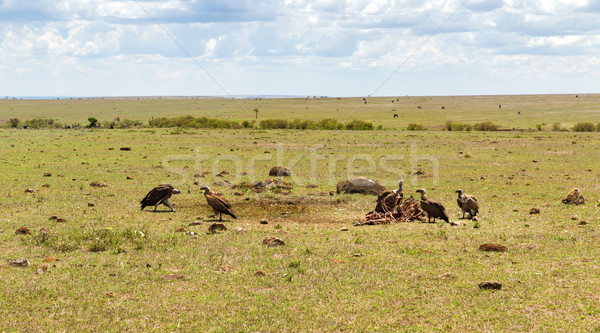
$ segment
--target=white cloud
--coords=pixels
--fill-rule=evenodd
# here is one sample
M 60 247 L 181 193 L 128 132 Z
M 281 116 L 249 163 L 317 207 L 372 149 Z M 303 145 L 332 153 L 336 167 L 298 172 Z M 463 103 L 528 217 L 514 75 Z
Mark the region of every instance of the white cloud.
M 335 95 L 366 94 L 392 72 L 399 68 L 398 75 L 380 90 L 383 94 L 411 88 L 403 85 L 407 77 L 418 81 L 411 86 L 422 90 L 410 92 L 418 94 L 439 94 L 454 88 L 453 94 L 470 94 L 482 87 L 488 87 L 487 93 L 505 93 L 516 87 L 505 78 L 534 82 L 543 76 L 547 92 L 561 92 L 564 76 L 581 75 L 581 84 L 575 87 L 597 90 L 598 62 L 600 47 L 600 5 L 590 0 L 470 0 L 464 3 L 460 0 L 311 0 L 260 1 L 240 0 L 213 1 L 151 0 L 137 2 L 122 0 L 0 0 L 0 74 L 13 84 L 0 83 L 0 88 L 12 95 L 76 94 L 105 95 L 117 90 L 124 94 L 155 94 L 162 91 L 214 94 L 223 93 L 188 56 L 190 54 L 213 74 L 228 84 L 233 93 L 244 94 L 259 90 L 264 93 Z M 449 87 L 431 84 L 437 75 L 475 80 L 481 84 L 454 84 Z M 30 83 L 37 77 L 57 83 L 41 86 Z M 490 78 L 496 78 L 496 86 L 489 83 Z M 99 78 L 90 83 L 90 75 Z M 227 73 L 237 78 L 229 81 Z M 331 91 L 310 91 L 324 88 Z

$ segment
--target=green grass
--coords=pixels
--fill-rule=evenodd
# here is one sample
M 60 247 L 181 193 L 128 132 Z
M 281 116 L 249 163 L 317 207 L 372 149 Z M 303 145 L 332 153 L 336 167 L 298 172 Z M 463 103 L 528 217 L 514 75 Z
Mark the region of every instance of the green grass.
M 0 100 L 0 121 L 8 122 L 12 118 L 26 120 L 41 117 L 53 119 L 67 125 L 78 123 L 85 126 L 89 117 L 95 117 L 102 123 L 116 118 L 138 120 L 147 122 L 153 118 L 191 115 L 195 117 L 206 117 L 224 120 L 249 121 L 281 118 L 318 121 L 330 118 L 346 123 L 355 120 L 363 120 L 388 129 L 404 129 L 412 122 L 436 129 L 442 129 L 447 120 L 457 123 L 472 124 L 488 121 L 500 125 L 504 129 L 536 129 L 537 124 L 550 128 L 552 123 L 559 123 L 566 129 L 579 122 L 597 122 L 597 113 L 600 109 L 600 94 L 580 94 L 577 98 L 573 95 L 460 96 L 424 97 L 379 97 L 367 98 L 367 104 L 360 98 L 306 98 L 284 99 L 231 99 L 129 98 L 38 100 Z M 260 110 L 256 119 L 254 109 Z
M 348 131 L 143 129 L 117 130 L 0 130 L 0 257 L 0 316 L 0 331 L 450 331 L 454 332 L 505 331 L 599 331 L 600 313 L 597 291 L 600 287 L 598 200 L 600 196 L 598 158 L 599 133 L 551 132 Z M 361 175 L 378 180 L 391 189 L 399 178 L 405 179 L 405 195 L 416 195 L 415 189 L 426 188 L 430 197 L 443 201 L 453 222 L 461 215 L 456 204 L 456 188 L 477 196 L 481 205 L 479 228 L 472 222 L 455 228 L 443 223 L 402 223 L 380 226 L 353 227 L 375 205 L 373 196 L 329 195 L 337 181 Z M 289 196 L 270 191 L 257 194 L 211 185 L 226 178 L 233 183 L 268 179 L 268 169 L 276 165 L 290 166 L 294 188 Z M 225 222 L 228 231 L 207 235 L 211 211 L 198 189 L 205 184 L 222 193 L 232 202 L 239 220 Z M 139 211 L 139 201 L 153 187 L 167 181 L 182 191 L 171 199 L 177 213 Z M 587 201 L 583 206 L 564 206 L 559 200 L 573 187 L 580 188 Z M 510 249 L 505 253 L 482 253 L 476 249 L 486 242 L 502 243 Z M 575 113 L 574 120 L 563 115 L 546 123 L 598 122 Z M 476 284 L 485 281 L 502 282 L 502 291 L 481 291 Z M 268 248 L 261 241 L 269 235 L 284 239 L 285 246 Z M 9 267 L 7 259 L 28 258 L 33 265 L 25 268 Z M 444 125 L 445 121 L 416 116 L 407 122 Z M 500 123 L 522 120 L 487 117 L 472 121 Z M 16 228 L 29 227 L 32 235 L 14 235 Z M 92 181 L 106 182 L 107 187 L 90 187 Z M 541 209 L 539 216 L 528 213 L 533 206 Z M 63 223 L 48 219 L 53 216 L 66 219 Z M 511 107 L 503 99 L 501 112 Z M 215 176 L 222 171 L 231 172 L 223 178 Z M 43 262 L 49 255 L 59 261 Z M 76 115 L 67 115 L 64 119 L 78 120 Z M 446 112 L 457 105 L 446 103 Z M 208 171 L 206 178 L 193 176 Z

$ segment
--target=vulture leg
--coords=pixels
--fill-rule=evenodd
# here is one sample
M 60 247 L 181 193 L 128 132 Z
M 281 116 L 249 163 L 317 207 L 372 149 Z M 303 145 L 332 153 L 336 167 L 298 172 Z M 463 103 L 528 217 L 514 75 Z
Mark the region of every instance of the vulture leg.
M 168 199 L 166 200 L 165 201 L 164 199 L 163 204 L 166 206 L 170 208 L 172 212 L 176 212 L 175 211 L 172 206 Z
M 157 208 L 160 203 L 156 205 L 155 204 L 154 212 L 158 211 L 157 210 Z
M 466 218 L 465 217 L 465 212 L 463 209 L 463 214 L 462 219 Z
M 222 221 L 222 214 L 223 213 L 219 212 L 219 221 Z

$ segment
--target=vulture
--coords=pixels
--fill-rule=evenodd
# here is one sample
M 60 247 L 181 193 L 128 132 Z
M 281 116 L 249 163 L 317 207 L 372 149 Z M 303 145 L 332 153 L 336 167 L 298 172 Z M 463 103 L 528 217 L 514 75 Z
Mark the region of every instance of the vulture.
M 204 191 L 204 195 L 206 199 L 208 204 L 213 210 L 216 216 L 217 212 L 219 215 L 219 221 L 222 221 L 222 214 L 226 214 L 231 216 L 232 218 L 236 219 L 237 217 L 233 211 L 230 204 L 227 199 L 220 195 L 214 192 L 207 186 L 199 189 Z
M 157 207 L 161 204 L 163 204 L 171 209 L 172 212 L 175 212 L 169 200 L 172 194 L 178 194 L 181 192 L 169 184 L 162 184 L 150 190 L 141 202 L 141 210 L 148 206 L 155 206 L 154 210 L 156 213 Z
M 426 212 L 428 217 L 428 221 L 429 223 L 432 217 L 435 223 L 435 218 L 439 218 L 443 220 L 448 223 L 449 219 L 444 207 L 440 202 L 433 200 L 428 199 L 425 189 L 420 189 L 415 192 L 422 194 L 421 195 L 420 206 L 422 210 Z
M 381 194 L 376 200 L 377 204 L 375 211 L 385 213 L 390 211 L 394 211 L 396 207 L 401 201 L 403 197 L 403 193 L 402 192 L 403 188 L 403 184 L 402 180 L 399 180 L 398 183 L 399 188 L 392 191 L 386 191 Z
M 457 204 L 461 209 L 463 214 L 462 218 L 465 219 L 465 213 L 469 213 L 471 219 L 477 215 L 479 207 L 476 197 L 472 195 L 463 194 L 463 190 L 459 189 L 455 193 L 458 193 Z

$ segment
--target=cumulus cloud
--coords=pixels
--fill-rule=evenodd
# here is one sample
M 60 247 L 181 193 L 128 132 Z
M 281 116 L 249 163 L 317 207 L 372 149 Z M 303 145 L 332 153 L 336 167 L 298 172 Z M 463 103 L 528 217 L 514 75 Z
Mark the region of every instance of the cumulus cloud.
M 230 84 L 241 94 L 260 90 L 264 93 L 335 95 L 365 94 L 396 69 L 399 74 L 380 93 L 396 93 L 399 87 L 417 94 L 441 94 L 449 88 L 427 84 L 434 72 L 445 77 L 470 75 L 469 79 L 484 81 L 489 77 L 517 78 L 523 83 L 528 74 L 531 81 L 543 73 L 546 82 L 559 81 L 566 75 L 581 75 L 585 79 L 597 76 L 597 55 L 600 50 L 599 2 L 590 0 L 403 0 L 227 0 L 219 1 L 197 0 L 0 0 L 0 74 L 14 82 L 32 80 L 37 76 L 60 82 L 53 89 L 63 89 L 63 96 L 82 89 L 82 83 L 92 74 L 108 80 L 111 84 L 95 83 L 99 88 L 112 90 L 119 85 L 125 94 L 153 94 L 164 91 L 149 84 L 190 91 L 190 87 L 198 87 L 197 94 L 223 94 L 220 88 L 210 82 L 189 55 L 222 80 L 227 81 L 226 74 L 237 76 Z M 31 84 L 18 85 L 0 84 L 0 88 L 16 95 L 43 95 L 44 91 L 31 92 Z M 471 89 L 452 93 L 474 93 L 473 88 L 488 86 L 483 83 L 479 85 L 451 85 L 457 89 Z M 404 85 L 404 78 L 425 80 L 412 86 L 423 90 L 415 91 Z M 506 93 L 515 86 L 508 84 L 487 93 Z M 95 94 L 92 84 L 86 94 Z M 328 91 L 309 91 L 322 88 Z M 193 84 L 201 78 L 202 84 Z

